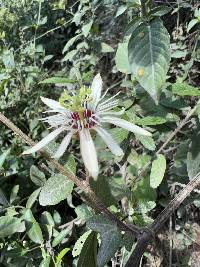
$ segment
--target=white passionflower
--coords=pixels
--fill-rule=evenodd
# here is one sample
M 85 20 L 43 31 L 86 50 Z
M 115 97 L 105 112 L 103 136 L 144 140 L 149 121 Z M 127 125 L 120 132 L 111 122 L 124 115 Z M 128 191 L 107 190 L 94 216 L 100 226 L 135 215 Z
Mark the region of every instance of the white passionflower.
M 151 133 L 123 119 L 118 117 L 123 114 L 123 110 L 119 112 L 114 112 L 112 109 L 118 105 L 118 101 L 115 98 L 119 93 L 105 100 L 105 98 L 107 91 L 101 97 L 103 83 L 100 74 L 97 74 L 94 78 L 90 88 L 82 87 L 77 95 L 70 95 L 65 91 L 61 96 L 58 102 L 47 98 L 41 97 L 41 100 L 51 109 L 46 112 L 52 113 L 54 114 L 41 120 L 48 123 L 54 130 L 34 146 L 23 153 L 24 154 L 28 154 L 33 153 L 41 149 L 54 139 L 61 133 L 66 132 L 66 134 L 53 158 L 59 158 L 63 155 L 67 148 L 73 135 L 78 133 L 80 140 L 80 147 L 81 153 L 85 166 L 93 178 L 97 178 L 99 171 L 96 150 L 91 135 L 90 131 L 95 130 L 100 136 L 114 155 L 119 156 L 123 156 L 123 151 L 110 134 L 102 126 L 103 123 L 110 123 L 139 135 L 151 136 Z

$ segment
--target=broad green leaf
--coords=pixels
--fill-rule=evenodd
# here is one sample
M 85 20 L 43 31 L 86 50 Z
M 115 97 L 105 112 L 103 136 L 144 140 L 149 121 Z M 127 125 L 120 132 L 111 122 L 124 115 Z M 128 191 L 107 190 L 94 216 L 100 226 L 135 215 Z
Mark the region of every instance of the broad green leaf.
M 136 135 L 137 139 L 141 142 L 143 146 L 149 150 L 154 151 L 156 149 L 156 145 L 153 139 L 151 138 L 153 137 L 138 135 Z
M 69 250 L 70 252 L 70 248 L 66 248 L 62 249 L 62 250 L 58 255 L 56 258 L 56 264 L 60 264 L 61 263 L 63 258 L 66 254 Z
M 17 198 L 17 197 L 19 190 L 19 185 L 15 185 L 12 189 L 10 196 L 10 203 L 13 203 Z
M 143 126 L 145 125 L 149 125 L 149 126 L 153 125 L 157 125 L 165 123 L 167 120 L 165 118 L 156 116 L 145 116 L 147 117 L 137 119 L 135 122 L 135 123 Z
M 165 173 L 166 167 L 166 160 L 163 154 L 158 154 L 156 159 L 153 161 L 150 176 L 150 186 L 153 188 L 157 188 L 159 186 L 163 179 Z
M 88 219 L 94 215 L 94 213 L 92 209 L 90 207 L 83 203 L 84 204 L 79 205 L 75 208 L 75 212 L 78 218 L 84 221 Z
M 171 57 L 174 58 L 185 58 L 187 56 L 188 52 L 189 51 L 184 50 L 186 51 L 176 50 L 172 52 Z
M 31 240 L 35 243 L 42 244 L 44 241 L 42 234 L 42 232 L 38 222 L 35 219 L 33 215 L 31 210 L 29 209 L 27 209 L 24 214 L 24 218 L 27 231 L 27 234 Z
M 72 192 L 74 184 L 71 180 L 68 180 L 66 176 L 59 174 L 54 174 L 56 175 L 50 177 L 42 188 L 42 189 L 39 196 L 39 201 L 40 205 L 45 206 L 51 205 L 55 205 L 59 203 L 61 201 L 67 198 Z
M 44 185 L 46 181 L 45 174 L 38 169 L 35 165 L 32 165 L 30 169 L 30 177 L 33 183 L 34 183 L 38 186 L 40 186 L 40 187 Z
M 197 19 L 192 19 L 189 23 L 187 27 L 187 32 L 188 32 L 200 21 Z
M 31 209 L 37 198 L 38 197 L 41 190 L 41 188 L 39 188 L 33 192 L 29 197 L 26 204 L 26 208 Z
M 64 229 L 53 239 L 52 243 L 52 247 L 54 247 L 61 243 L 64 239 L 71 231 L 72 230 L 71 227 L 67 227 L 69 228 Z
M 115 56 L 115 60 L 116 66 L 118 70 L 119 71 L 126 74 L 130 74 L 131 73 L 131 69 L 130 64 L 128 58 L 128 43 L 119 43 L 118 46 L 117 51 Z
M 11 235 L 19 231 L 21 227 L 21 219 L 15 217 L 9 216 L 1 216 L 0 219 L 0 238 L 3 238 Z
M 10 152 L 11 149 L 9 149 L 5 151 L 0 155 L 0 170 L 2 168 L 5 161 Z
M 45 211 L 44 211 L 41 216 L 41 221 L 44 225 L 45 224 L 52 226 L 55 226 L 55 223 L 51 214 L 49 213 L 51 212 Z
M 71 153 L 67 160 L 66 164 L 64 166 L 65 169 L 73 173 L 74 175 L 76 172 L 76 168 L 77 164 L 75 160 L 73 155 Z
M 99 176 L 97 180 L 97 181 L 92 180 L 91 182 L 91 186 L 93 190 L 94 190 L 96 194 L 105 204 L 108 207 L 116 203 L 118 201 L 112 196 L 110 186 L 108 180 L 109 180 L 108 177 L 103 176 Z
M 189 178 L 190 179 L 192 179 L 199 171 L 200 173 L 200 141 L 199 143 L 200 137 L 200 133 L 195 133 L 192 138 L 187 155 L 187 170 Z
M 63 84 L 70 83 L 74 83 L 77 81 L 68 78 L 62 77 L 52 77 L 48 78 L 40 82 L 40 84 Z
M 127 10 L 127 6 L 126 5 L 123 5 L 119 6 L 119 8 L 117 10 L 115 17 L 117 17 L 121 15 Z
M 0 187 L 0 204 L 6 207 L 7 206 L 9 206 L 9 203 L 4 193 Z
M 150 21 L 148 25 L 144 23 L 137 27 L 133 32 L 129 42 L 128 48 L 129 62 L 131 66 L 131 72 L 136 78 L 140 84 L 150 95 L 157 104 L 159 97 L 159 92 L 164 83 L 166 79 L 166 74 L 168 70 L 169 66 L 170 58 L 170 40 L 169 35 L 161 20 L 157 18 Z
M 54 210 L 53 217 L 54 221 L 56 225 L 60 225 L 62 220 L 60 215 L 58 211 L 56 210 Z
M 99 232 L 101 236 L 101 244 L 98 252 L 97 261 L 97 266 L 102 267 L 112 258 L 119 247 L 121 243 L 122 239 L 120 231 L 118 229 L 116 224 L 111 221 L 107 218 L 106 218 L 102 215 L 96 215 L 88 220 L 87 225 L 90 229 L 96 232 Z
M 103 42 L 101 44 L 101 52 L 104 53 L 109 53 L 114 52 L 114 49 L 109 45 Z
M 39 266 L 40 267 L 49 267 L 50 266 L 51 258 L 52 257 L 48 256 L 44 259 L 43 259 Z
M 147 213 L 156 207 L 156 202 L 154 201 L 142 201 L 138 203 L 140 212 L 143 214 L 146 214 Z
M 75 257 L 79 255 L 80 255 L 81 251 L 86 240 L 90 234 L 91 232 L 91 230 L 89 230 L 79 237 L 74 246 L 72 252 L 73 257 Z
M 75 36 L 69 39 L 69 40 L 64 47 L 63 51 L 62 52 L 63 54 L 68 51 L 71 46 L 83 35 L 81 34 L 79 34 Z
M 82 249 L 78 260 L 77 267 L 87 267 L 85 266 L 92 267 L 97 267 L 97 237 L 96 233 L 93 232 L 87 237 L 86 241 L 85 241 Z
M 133 198 L 140 202 L 143 201 L 155 201 L 156 199 L 156 190 L 151 187 L 150 185 L 150 181 L 149 177 L 143 177 L 137 184 L 135 188 L 133 190 Z
M 77 50 L 75 49 L 73 50 L 72 50 L 66 54 L 64 58 L 63 57 L 62 62 L 69 61 L 73 61 L 73 59 L 77 53 Z
M 164 15 L 170 12 L 171 10 L 171 8 L 167 6 L 158 6 L 160 7 L 156 7 L 152 9 L 149 13 L 149 15 L 155 16 L 159 16 L 159 17 Z
M 91 29 L 93 22 L 93 21 L 92 19 L 89 23 L 85 24 L 82 28 L 82 32 L 85 37 L 87 37 Z
M 186 83 L 175 83 L 170 86 L 173 93 L 174 94 L 181 96 L 200 96 L 200 90 L 196 87 L 189 85 Z

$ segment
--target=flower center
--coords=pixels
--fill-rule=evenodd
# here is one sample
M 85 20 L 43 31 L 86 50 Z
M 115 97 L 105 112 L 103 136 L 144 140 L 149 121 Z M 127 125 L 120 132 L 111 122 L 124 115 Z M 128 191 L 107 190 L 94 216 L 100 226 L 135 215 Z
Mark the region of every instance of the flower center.
M 71 120 L 72 126 L 72 128 L 75 129 L 90 128 L 94 127 L 97 123 L 98 122 L 94 112 L 88 109 L 85 109 L 85 110 L 77 112 L 72 112 L 71 115 L 72 122 Z

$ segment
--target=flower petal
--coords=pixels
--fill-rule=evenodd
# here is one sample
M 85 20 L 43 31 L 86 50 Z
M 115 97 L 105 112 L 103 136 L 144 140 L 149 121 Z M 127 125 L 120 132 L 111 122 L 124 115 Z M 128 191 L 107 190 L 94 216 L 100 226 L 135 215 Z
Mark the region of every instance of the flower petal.
M 28 154 L 34 153 L 35 152 L 41 149 L 50 142 L 54 139 L 63 131 L 65 130 L 63 129 L 65 128 L 62 127 L 58 128 L 49 134 L 40 141 L 34 146 L 27 150 L 22 153 L 23 155 Z
M 42 97 L 41 98 L 42 102 L 52 109 L 55 110 L 66 110 L 65 108 L 60 105 L 60 103 L 54 100 L 48 98 Z
M 140 127 L 120 118 L 112 117 L 106 116 L 108 117 L 103 117 L 101 118 L 101 122 L 105 122 L 110 123 L 125 129 L 132 132 L 136 134 L 147 136 L 151 136 L 152 134 L 149 132 Z
M 97 132 L 101 137 L 104 141 L 113 154 L 117 156 L 121 156 L 125 153 L 123 151 L 113 138 L 106 130 L 100 127 L 96 127 L 95 129 Z
M 96 107 L 101 97 L 101 94 L 103 82 L 101 77 L 100 74 L 98 74 L 94 77 L 91 87 L 92 93 L 93 103 L 94 101 L 94 106 Z
M 85 166 L 89 172 L 91 176 L 95 179 L 97 178 L 99 171 L 97 157 L 95 146 L 90 133 L 88 129 L 84 129 L 79 132 L 80 138 L 80 145 L 81 153 Z
M 67 148 L 71 140 L 73 133 L 71 130 L 63 139 L 58 149 L 54 155 L 54 158 L 57 159 L 58 159 L 63 155 Z

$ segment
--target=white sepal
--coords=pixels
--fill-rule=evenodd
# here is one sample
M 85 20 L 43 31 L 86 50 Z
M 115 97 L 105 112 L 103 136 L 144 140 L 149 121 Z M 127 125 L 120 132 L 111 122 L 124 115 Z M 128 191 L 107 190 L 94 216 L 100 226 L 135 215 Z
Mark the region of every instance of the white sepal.
M 80 138 L 80 145 L 81 153 L 85 166 L 89 172 L 91 176 L 96 180 L 99 172 L 98 162 L 97 159 L 97 155 L 93 140 L 92 139 L 90 132 L 88 129 L 83 129 L 79 132 Z
M 73 133 L 71 130 L 63 139 L 58 149 L 54 155 L 54 158 L 57 159 L 58 159 L 63 155 L 67 148 L 71 140 Z
M 101 137 L 111 151 L 114 155 L 118 156 L 122 156 L 124 153 L 123 151 L 113 138 L 106 130 L 100 127 L 96 127 L 95 129 L 97 132 Z
M 110 123 L 125 129 L 136 134 L 147 136 L 151 136 L 153 135 L 149 132 L 140 127 L 129 122 L 125 120 L 119 118 L 106 116 L 101 118 L 101 122 L 105 122 Z
M 41 149 L 49 143 L 54 139 L 62 132 L 65 130 L 63 129 L 65 128 L 61 127 L 59 128 L 58 128 L 49 134 L 40 141 L 34 146 L 27 150 L 22 153 L 22 155 L 29 154 L 36 152 Z

